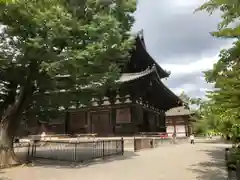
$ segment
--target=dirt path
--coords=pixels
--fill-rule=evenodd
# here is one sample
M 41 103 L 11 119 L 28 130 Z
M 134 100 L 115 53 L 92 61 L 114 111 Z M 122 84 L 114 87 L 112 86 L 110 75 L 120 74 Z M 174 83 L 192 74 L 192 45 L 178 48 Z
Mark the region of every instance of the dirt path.
M 222 144 L 199 143 L 194 145 L 187 144 L 171 145 L 161 147 L 136 153 L 131 151 L 127 151 L 124 156 L 119 157 L 80 166 L 74 167 L 70 165 L 62 164 L 61 166 L 54 164 L 47 164 L 41 165 L 39 164 L 34 167 L 20 167 L 4 170 L 0 175 L 0 180 L 17 180 L 21 179 L 28 180 L 76 180 L 80 179 L 85 180 L 226 180 L 226 173 L 224 167 L 224 152 L 223 150 L 226 145 Z

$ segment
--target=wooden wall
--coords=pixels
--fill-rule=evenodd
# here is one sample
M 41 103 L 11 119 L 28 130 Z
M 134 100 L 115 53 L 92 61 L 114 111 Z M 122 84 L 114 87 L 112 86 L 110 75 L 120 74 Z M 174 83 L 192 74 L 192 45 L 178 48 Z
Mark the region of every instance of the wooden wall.
M 69 132 L 72 133 L 86 133 L 87 116 L 87 112 L 85 111 L 71 111 L 73 112 L 69 112 L 68 120 L 68 124 Z

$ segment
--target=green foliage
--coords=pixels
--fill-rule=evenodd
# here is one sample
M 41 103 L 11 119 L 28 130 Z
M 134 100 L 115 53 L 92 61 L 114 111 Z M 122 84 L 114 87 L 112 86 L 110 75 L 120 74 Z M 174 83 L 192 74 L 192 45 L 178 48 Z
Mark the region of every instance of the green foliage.
M 200 99 L 202 98 L 196 98 L 190 97 L 183 91 L 179 96 L 179 97 L 185 104 L 190 105 L 195 105 L 199 106 L 200 105 L 202 100 Z
M 191 115 L 191 120 L 193 120 L 192 126 L 193 124 L 193 130 L 195 134 L 201 135 L 205 135 L 207 133 L 208 129 L 208 125 L 206 121 L 202 120 L 201 115 L 202 117 L 202 113 L 201 110 L 202 110 L 201 106 L 203 105 L 203 101 L 199 98 L 193 98 L 189 96 L 184 92 L 182 92 L 179 97 L 191 110 L 193 112 L 194 112 L 192 116 Z M 191 109 L 191 106 L 196 106 L 196 109 Z
M 227 50 L 223 50 L 220 55 L 220 59 L 215 65 L 213 69 L 205 73 L 207 81 L 214 82 L 216 89 L 208 94 L 209 99 L 211 100 L 211 104 L 212 108 L 211 113 L 212 115 L 216 116 L 219 122 L 220 126 L 219 130 L 225 134 L 230 134 L 234 137 L 240 135 L 232 132 L 234 132 L 234 126 L 240 124 L 240 69 L 239 63 L 237 58 L 239 51 L 239 42 L 236 42 L 233 47 Z
M 0 32 L 0 85 L 1 89 L 0 96 L 0 112 L 5 112 L 9 105 L 16 103 L 22 91 L 27 94 L 29 101 L 27 107 L 30 109 L 40 110 L 47 109 L 58 109 L 62 106 L 66 108 L 72 105 L 88 102 L 93 93 L 103 93 L 108 86 L 112 86 L 119 75 L 121 69 L 129 58 L 129 50 L 132 48 L 133 40 L 130 35 L 130 31 L 134 20 L 132 14 L 135 10 L 135 0 L 126 1 L 116 0 L 112 1 L 80 0 L 15 0 L 14 3 L 0 3 L 0 22 L 3 26 Z
M 5 4 L 14 3 L 16 1 L 14 0 L 0 0 L 0 4 Z
M 230 135 L 235 142 L 240 135 L 239 126 L 240 128 L 240 62 L 239 58 L 240 54 L 240 42 L 238 39 L 231 48 L 222 50 L 220 53 L 219 59 L 212 69 L 206 72 L 205 71 L 205 75 L 207 82 L 213 83 L 215 87 L 214 91 L 208 93 L 208 102 L 203 109 L 204 109 L 203 117 L 209 126 L 210 129 L 213 129 L 225 135 Z M 225 0 L 210 0 L 201 6 L 198 10 L 205 10 L 212 14 L 215 10 L 220 10 L 222 19 L 218 26 L 218 31 L 211 34 L 214 36 L 224 38 L 239 38 L 240 32 L 240 24 L 237 20 L 239 19 L 240 15 L 240 2 L 232 0 L 233 1 Z
M 202 119 L 197 119 L 196 122 L 193 123 L 193 129 L 195 134 L 200 135 L 206 135 L 208 131 L 208 126 L 205 120 L 204 122 Z
M 212 35 L 219 37 L 229 38 L 233 38 L 237 37 L 238 38 L 240 34 L 240 24 L 237 22 L 240 15 L 240 2 L 237 0 L 210 0 L 204 4 L 195 11 L 200 11 L 205 10 L 211 14 L 213 14 L 216 10 L 220 10 L 221 14 L 222 21 L 219 23 L 217 32 L 213 32 Z

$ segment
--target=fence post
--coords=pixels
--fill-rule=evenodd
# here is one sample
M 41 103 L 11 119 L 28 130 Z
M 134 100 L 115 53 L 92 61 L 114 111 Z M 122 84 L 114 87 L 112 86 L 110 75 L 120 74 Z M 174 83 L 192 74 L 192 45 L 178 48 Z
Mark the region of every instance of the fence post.
M 105 156 L 105 142 L 106 141 L 102 140 L 102 147 L 103 159 Z
M 240 164 L 239 160 L 237 160 L 236 167 L 236 174 L 237 180 L 240 180 Z
M 228 161 L 228 158 L 230 150 L 229 148 L 225 148 L 225 160 Z
M 75 142 L 74 145 L 74 161 L 77 161 L 77 142 Z
M 32 150 L 31 155 L 32 159 L 34 159 L 36 155 L 36 142 L 37 144 L 36 140 L 33 140 L 32 143 Z
M 28 148 L 27 157 L 27 161 L 29 164 L 30 160 L 30 150 L 31 146 L 29 142 L 28 144 Z
M 136 144 L 136 140 L 134 135 L 134 151 L 135 153 L 137 149 Z
M 124 140 L 122 136 L 121 141 L 121 152 L 123 156 L 124 153 Z
M 153 148 L 153 139 L 150 139 L 150 147 Z

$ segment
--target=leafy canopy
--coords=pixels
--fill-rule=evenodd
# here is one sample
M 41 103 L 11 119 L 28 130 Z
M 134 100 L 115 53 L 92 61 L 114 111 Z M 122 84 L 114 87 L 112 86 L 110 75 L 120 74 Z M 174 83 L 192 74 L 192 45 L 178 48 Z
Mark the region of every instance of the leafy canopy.
M 75 103 L 83 97 L 86 96 L 90 97 L 92 92 L 89 89 L 104 87 L 112 84 L 119 74 L 121 68 L 129 57 L 129 50 L 133 46 L 133 41 L 130 35 L 130 31 L 134 20 L 132 14 L 135 10 L 135 0 L 126 1 L 118 0 L 109 1 L 91 0 L 16 0 L 12 1 L 0 1 L 0 24 L 2 24 L 0 34 L 0 85 L 1 89 L 0 96 L 0 111 L 4 111 L 17 100 L 22 91 L 26 92 L 31 99 L 30 103 L 33 107 L 45 98 L 44 104 L 58 108 L 63 103 Z M 81 97 L 79 93 L 89 92 Z M 46 92 L 54 94 L 50 96 L 46 96 Z
M 224 38 L 231 38 L 234 40 L 236 40 L 231 48 L 222 50 L 220 53 L 218 62 L 214 64 L 213 68 L 205 73 L 206 80 L 211 83 L 213 83 L 215 88 L 213 92 L 209 92 L 208 95 L 209 101 L 205 107 L 205 118 L 208 123 L 212 123 L 215 122 L 215 125 L 210 127 L 225 134 L 232 134 L 233 137 L 239 136 L 240 118 L 240 58 L 239 60 L 240 52 L 240 42 L 238 39 L 240 35 L 240 24 L 238 20 L 240 16 L 240 2 L 233 0 L 210 0 L 201 6 L 198 10 L 205 10 L 212 14 L 215 10 L 220 10 L 222 14 L 222 21 L 219 23 L 217 32 L 213 32 L 212 35 L 217 37 Z

